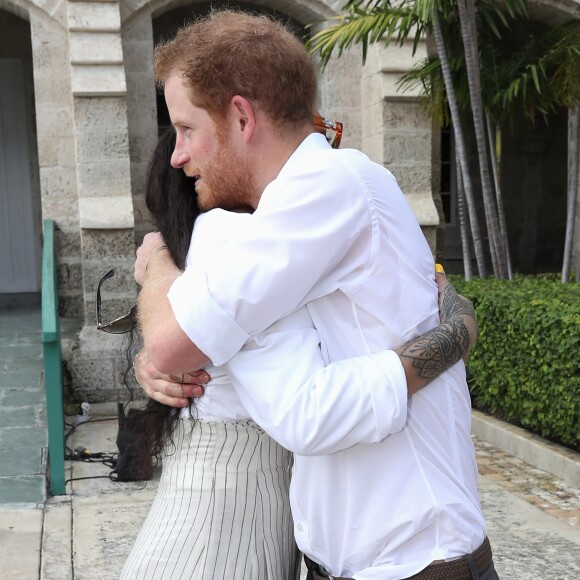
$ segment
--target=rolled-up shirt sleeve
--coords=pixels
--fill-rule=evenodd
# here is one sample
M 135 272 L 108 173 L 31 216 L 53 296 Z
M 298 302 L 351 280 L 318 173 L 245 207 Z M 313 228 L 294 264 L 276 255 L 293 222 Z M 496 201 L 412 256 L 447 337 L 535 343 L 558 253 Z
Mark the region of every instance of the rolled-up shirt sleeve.
M 168 296 L 178 323 L 195 345 L 217 365 L 223 364 L 236 354 L 247 340 L 310 301 L 341 288 L 344 292 L 364 282 L 371 253 L 372 217 L 360 182 L 354 171 L 350 171 L 347 161 L 342 165 L 333 163 L 317 150 L 316 159 L 303 167 L 297 176 L 294 171 L 280 176 L 266 188 L 257 210 L 251 215 L 236 214 L 231 220 L 239 220 L 241 227 L 233 226 L 221 243 L 212 248 L 211 260 L 205 260 L 204 267 L 189 268 L 173 283 Z
M 246 342 L 251 337 L 221 306 L 208 292 L 207 280 L 203 272 L 196 268 L 189 268 L 172 286 L 168 294 L 168 298 L 179 326 L 188 334 L 197 347 L 217 365 L 230 359 Z
M 318 334 L 314 329 L 305 327 L 301 320 L 302 312 L 298 311 L 286 320 L 280 321 L 265 332 L 252 337 L 240 352 L 224 365 L 248 414 L 273 438 L 284 447 L 300 455 L 326 455 L 363 443 L 376 443 L 403 429 L 407 418 L 407 385 L 404 370 L 397 354 L 392 350 L 333 362 L 324 368 L 318 345 Z

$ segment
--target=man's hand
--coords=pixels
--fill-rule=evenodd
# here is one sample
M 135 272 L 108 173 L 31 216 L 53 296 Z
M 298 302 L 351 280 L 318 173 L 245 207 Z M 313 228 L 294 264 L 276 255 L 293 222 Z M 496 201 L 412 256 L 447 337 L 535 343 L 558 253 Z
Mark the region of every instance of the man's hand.
M 152 232 L 145 235 L 142 244 L 137 250 L 136 255 L 136 259 L 134 267 L 134 276 L 137 283 L 142 287 L 145 276 L 145 273 L 150 260 L 154 258 L 155 254 L 167 252 L 166 246 L 162 236 L 159 232 Z
M 170 376 L 159 372 L 148 358 L 145 350 L 141 350 L 134 360 L 134 370 L 136 381 L 150 398 L 165 405 L 173 407 L 185 407 L 189 405 L 189 399 L 202 396 L 204 392 L 204 386 L 210 379 L 209 374 L 203 370 L 187 373 L 180 377 Z

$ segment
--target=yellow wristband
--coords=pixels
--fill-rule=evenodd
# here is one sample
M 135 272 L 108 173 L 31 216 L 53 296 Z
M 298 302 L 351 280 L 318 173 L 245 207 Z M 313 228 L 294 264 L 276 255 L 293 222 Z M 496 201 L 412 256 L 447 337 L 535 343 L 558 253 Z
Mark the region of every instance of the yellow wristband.
M 435 272 L 438 273 L 445 273 L 444 269 L 442 265 L 438 263 L 436 263 L 435 266 Z

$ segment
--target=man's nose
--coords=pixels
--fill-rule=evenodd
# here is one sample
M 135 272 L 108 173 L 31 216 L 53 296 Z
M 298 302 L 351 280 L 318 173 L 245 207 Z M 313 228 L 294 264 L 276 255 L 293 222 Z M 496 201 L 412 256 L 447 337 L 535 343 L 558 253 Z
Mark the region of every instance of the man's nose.
M 181 168 L 185 166 L 189 161 L 189 157 L 185 151 L 176 147 L 171 157 L 171 163 L 172 167 L 177 168 Z

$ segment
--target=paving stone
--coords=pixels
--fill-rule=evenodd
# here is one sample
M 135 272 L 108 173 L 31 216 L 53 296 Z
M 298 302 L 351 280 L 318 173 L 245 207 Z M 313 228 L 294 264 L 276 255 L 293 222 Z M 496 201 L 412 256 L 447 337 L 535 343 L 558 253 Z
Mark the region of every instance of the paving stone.
M 29 332 L 32 333 L 37 333 L 41 331 L 41 319 L 40 308 L 36 309 L 32 308 L 31 310 L 27 310 L 11 311 L 7 312 L 3 310 L 2 313 L 3 327 L 2 334 L 8 336 L 14 336 L 23 335 Z
M 28 580 L 37 579 L 40 566 L 40 555 L 41 539 L 39 531 L 42 529 L 43 513 L 42 509 L 15 509 L 0 512 L 0 546 L 2 546 L 2 555 L 0 559 L 0 578 L 7 580 L 17 579 Z
M 27 364 L 35 360 L 41 359 L 42 355 L 42 345 L 38 344 L 11 344 L 7 345 L 0 345 L 0 360 L 5 362 L 12 361 L 16 364 Z
M 74 556 L 74 580 L 112 580 L 118 578 L 124 563 L 134 542 L 136 536 L 149 510 L 154 494 L 149 493 L 143 496 L 136 496 L 121 494 L 74 499 L 73 510 L 75 521 L 73 534 Z M 107 567 L 102 567 L 102 562 L 107 562 Z
M 24 407 L 5 407 L 0 409 L 0 426 L 6 428 L 24 426 L 33 426 L 37 423 L 36 418 L 37 416 L 36 407 L 30 406 Z
M 46 412 L 46 399 L 43 382 L 43 367 L 40 305 L 35 304 L 31 306 L 0 308 L 0 505 L 13 504 L 25 504 L 32 505 L 43 503 L 46 497 L 46 450 L 48 443 Z
M 562 519 L 556 518 L 509 492 L 497 483 L 490 480 L 486 477 L 480 477 L 478 483 L 483 511 L 487 525 L 487 532 L 491 542 L 496 570 L 501 580 L 574 580 L 580 577 L 580 530 L 562 524 Z
M 44 405 L 45 403 L 45 396 L 44 387 L 40 386 L 33 388 L 0 389 L 0 408 L 11 407 L 20 407 Z
M 0 477 L 0 504 L 20 504 L 35 505 L 42 504 L 46 498 L 46 477 L 43 473 L 42 475 L 24 475 Z
M 0 449 L 40 448 L 47 447 L 48 439 L 47 429 L 40 427 L 17 427 L 13 428 L 0 428 Z
M 12 337 L 16 339 L 20 337 L 40 337 L 42 331 L 40 309 L 37 309 L 36 312 L 23 312 L 22 314 L 16 315 L 2 311 L 2 319 L 3 329 L 0 336 L 8 337 Z
M 52 499 L 45 509 L 45 517 L 42 535 L 42 547 L 41 576 L 42 580 L 73 580 L 73 575 L 71 555 L 71 548 L 72 532 L 71 528 L 72 512 L 72 498 L 68 496 L 61 496 Z
M 580 489 L 572 487 L 551 474 L 537 468 L 482 440 L 476 436 L 472 436 L 475 447 L 479 473 L 516 496 L 574 527 L 580 529 L 577 515 L 580 511 Z
M 0 388 L 7 388 L 11 389 L 21 387 L 36 387 L 42 385 L 42 362 L 36 362 L 29 365 L 25 368 L 15 368 L 7 363 L 2 363 L 0 367 Z
M 0 331 L 0 346 L 23 346 L 38 345 L 42 348 L 42 336 L 41 332 L 23 334 L 15 332 L 8 333 Z M 0 317 L 3 322 L 2 315 L 0 311 Z
M 0 449 L 0 476 L 35 475 L 40 475 L 44 476 L 44 466 L 42 450 L 33 448 L 35 449 L 28 449 L 24 451 L 20 449 Z

